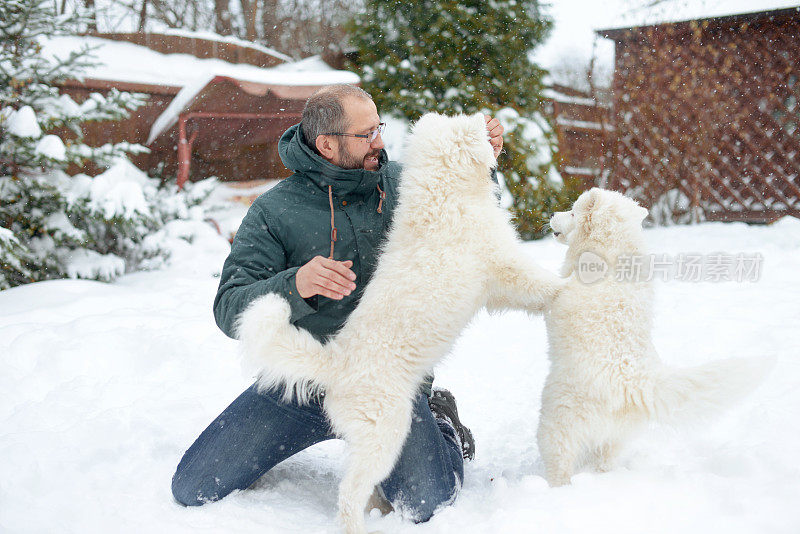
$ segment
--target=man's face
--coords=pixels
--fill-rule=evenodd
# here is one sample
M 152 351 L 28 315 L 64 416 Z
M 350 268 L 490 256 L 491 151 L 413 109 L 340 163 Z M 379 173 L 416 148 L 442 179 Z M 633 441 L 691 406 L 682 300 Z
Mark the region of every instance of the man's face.
M 330 162 L 345 169 L 363 169 L 373 171 L 377 170 L 379 166 L 378 156 L 384 147 L 380 134 L 371 143 L 362 138 L 343 136 L 334 137 L 339 148 Z M 342 103 L 348 116 L 350 125 L 345 133 L 356 134 L 367 134 L 378 128 L 380 121 L 376 106 L 371 99 L 357 97 L 349 97 Z

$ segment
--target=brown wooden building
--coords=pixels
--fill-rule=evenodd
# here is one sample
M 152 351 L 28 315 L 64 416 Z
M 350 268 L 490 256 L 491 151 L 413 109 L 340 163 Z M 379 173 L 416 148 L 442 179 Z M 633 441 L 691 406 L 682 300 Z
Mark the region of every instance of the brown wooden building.
M 300 121 L 305 102 L 321 85 L 298 86 L 246 81 L 227 76 L 215 76 L 189 98 L 179 92 L 175 100 L 153 124 L 146 143 L 151 150 L 150 157 L 163 162 L 168 174 L 176 174 L 179 188 L 189 179 L 195 180 L 213 176 L 229 180 L 242 181 L 281 178 L 291 174 L 280 161 L 277 149 L 278 139 L 288 127 Z
M 613 129 L 605 137 L 611 149 L 606 186 L 630 194 L 658 213 L 672 213 L 671 220 L 728 220 L 770 222 L 784 215 L 800 216 L 800 10 L 793 8 L 656 25 L 599 31 L 600 35 L 614 40 L 616 45 L 613 90 Z
M 93 93 L 107 94 L 113 89 L 125 92 L 135 92 L 147 95 L 147 103 L 135 111 L 128 119 L 117 121 L 83 124 L 83 129 L 86 143 L 92 146 L 101 146 L 107 143 L 129 142 L 145 145 L 149 127 L 168 106 L 181 89 L 180 86 L 128 82 L 91 78 L 85 78 L 81 80 L 67 80 L 60 86 L 60 93 L 68 95 L 78 103 L 84 102 Z M 131 156 L 131 161 L 143 170 L 157 170 L 164 155 L 156 152 Z M 69 169 L 72 173 L 80 171 L 93 175 L 103 170 L 89 167 L 81 169 Z M 168 164 L 171 158 L 167 158 Z
M 565 86 L 554 84 L 545 90 L 545 110 L 553 124 L 556 133 L 559 155 L 558 169 L 563 177 L 580 180 L 587 189 L 597 184 L 600 176 L 606 139 L 613 134 L 609 105 L 582 91 Z
M 150 153 L 132 157 L 133 162 L 141 169 L 167 176 L 176 176 L 180 166 L 180 133 L 183 128 L 189 151 L 189 159 L 183 158 L 191 167 L 190 179 L 197 180 L 214 175 L 224 180 L 248 180 L 285 177 L 289 174 L 280 162 L 277 153 L 277 140 L 287 127 L 299 121 L 305 100 L 316 90 L 336 78 L 322 71 L 317 84 L 314 74 L 305 72 L 296 75 L 290 70 L 271 76 L 277 83 L 260 83 L 230 75 L 210 76 L 206 85 L 196 91 L 176 112 L 176 120 L 154 139 L 149 139 L 153 125 L 165 112 L 185 87 L 175 84 L 124 81 L 91 75 L 81 80 L 67 80 L 60 89 L 80 104 L 94 92 L 105 94 L 114 89 L 145 94 L 148 98 L 147 103 L 132 113 L 129 119 L 116 122 L 86 124 L 84 128 L 86 142 L 93 146 L 126 141 L 148 146 Z M 215 59 L 267 69 L 286 63 L 287 57 L 260 47 L 184 35 L 146 34 L 96 34 L 92 37 L 135 44 L 163 54 L 186 54 L 202 59 Z M 79 169 L 92 175 L 100 169 Z M 346 72 L 349 78 L 357 81 L 357 76 Z

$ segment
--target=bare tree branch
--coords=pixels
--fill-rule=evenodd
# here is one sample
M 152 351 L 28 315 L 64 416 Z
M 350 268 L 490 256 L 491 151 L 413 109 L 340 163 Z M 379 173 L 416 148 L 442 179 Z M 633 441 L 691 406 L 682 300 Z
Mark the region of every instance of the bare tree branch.
M 215 31 L 221 35 L 230 35 L 234 32 L 232 30 L 231 15 L 228 0 L 215 0 L 215 7 L 214 11 L 215 17 Z
M 148 0 L 142 0 L 140 13 L 139 16 L 138 32 L 142 34 L 145 30 L 147 18 L 147 10 Z

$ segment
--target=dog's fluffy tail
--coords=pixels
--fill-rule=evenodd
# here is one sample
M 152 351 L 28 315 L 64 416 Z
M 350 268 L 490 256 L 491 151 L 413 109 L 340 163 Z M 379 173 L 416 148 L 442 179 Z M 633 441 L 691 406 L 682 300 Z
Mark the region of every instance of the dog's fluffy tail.
M 755 358 L 736 358 L 717 361 L 690 368 L 678 368 L 662 367 L 655 379 L 652 392 L 652 414 L 656 420 L 671 424 L 705 420 L 717 414 L 756 388 L 771 370 L 775 363 L 775 358 L 753 357 Z
M 330 361 L 326 356 L 324 348 L 308 331 L 296 327 L 290 323 L 291 310 L 288 301 L 275 294 L 267 294 L 253 301 L 240 316 L 237 323 L 237 337 L 241 341 L 245 368 L 258 372 L 258 385 L 260 390 L 283 389 L 285 399 L 289 401 L 294 395 L 301 403 L 305 403 L 314 392 L 325 386 Z

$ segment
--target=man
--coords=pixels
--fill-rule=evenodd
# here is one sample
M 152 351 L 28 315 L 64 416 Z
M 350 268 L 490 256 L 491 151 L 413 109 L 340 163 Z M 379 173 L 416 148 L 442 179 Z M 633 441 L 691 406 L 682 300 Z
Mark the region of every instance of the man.
M 380 245 L 386 234 L 397 199 L 398 164 L 388 161 L 381 136 L 383 126 L 370 95 L 354 85 L 332 85 L 317 92 L 307 101 L 300 123 L 288 129 L 279 140 L 280 159 L 295 173 L 255 200 L 242 222 L 224 266 L 214 308 L 217 324 L 229 336 L 234 338 L 236 317 L 256 298 L 268 292 L 278 293 L 290 303 L 292 324 L 306 329 L 320 341 L 333 336 L 352 312 L 375 269 Z M 322 408 L 324 394 L 304 404 L 282 401 L 282 391 L 259 392 L 254 385 L 245 391 L 206 429 L 184 455 L 173 478 L 172 489 L 176 500 L 185 505 L 198 505 L 222 498 L 236 489 L 246 489 L 277 463 L 320 441 L 334 438 Z M 438 506 L 453 501 L 463 478 L 463 458 L 471 458 L 475 451 L 471 433 L 459 420 L 454 399 L 447 390 L 432 390 L 428 381 L 416 399 L 412 426 L 394 470 L 376 490 L 397 510 L 417 521 L 427 521 Z M 497 120 L 487 117 L 487 128 L 497 156 L 502 148 L 502 127 Z

